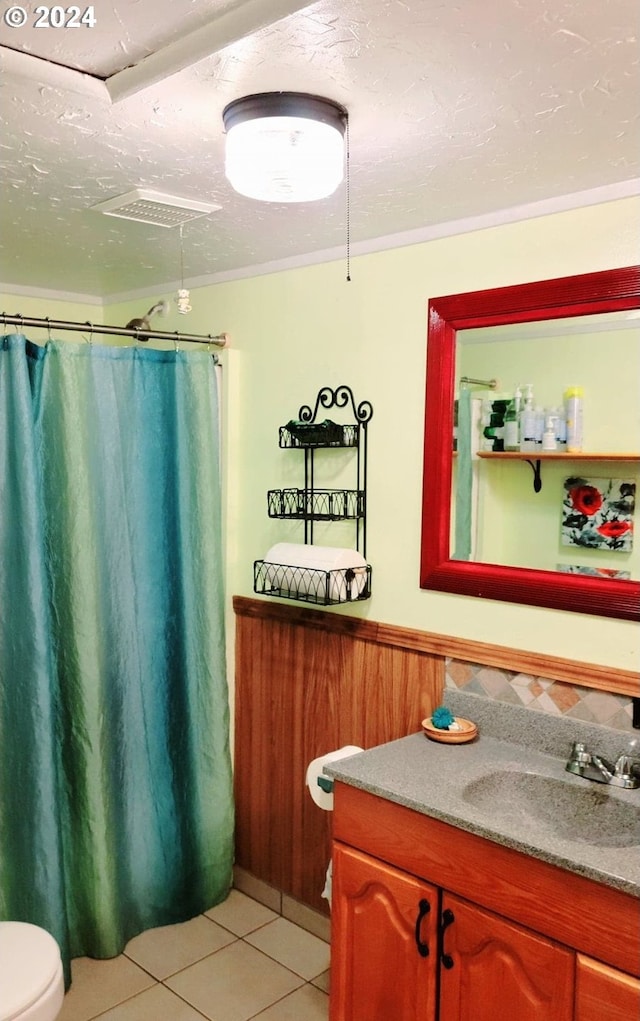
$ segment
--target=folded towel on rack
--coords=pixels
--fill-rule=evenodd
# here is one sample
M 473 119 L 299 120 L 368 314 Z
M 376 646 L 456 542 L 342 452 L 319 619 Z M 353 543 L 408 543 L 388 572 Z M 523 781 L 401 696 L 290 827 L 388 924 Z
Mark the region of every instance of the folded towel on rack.
M 354 549 L 290 543 L 277 543 L 265 554 L 265 580 L 271 588 L 277 588 L 291 593 L 298 592 L 302 597 L 311 595 L 320 602 L 328 600 L 341 602 L 356 599 L 364 592 L 367 582 L 367 563 L 363 556 Z

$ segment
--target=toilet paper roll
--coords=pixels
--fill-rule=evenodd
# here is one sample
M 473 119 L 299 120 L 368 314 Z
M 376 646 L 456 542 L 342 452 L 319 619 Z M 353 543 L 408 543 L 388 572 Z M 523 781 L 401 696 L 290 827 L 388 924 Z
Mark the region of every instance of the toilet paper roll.
M 309 788 L 314 803 L 324 810 L 329 811 L 333 810 L 333 793 L 325 792 L 318 784 L 318 776 L 325 776 L 323 769 L 324 764 L 336 761 L 353 755 L 363 751 L 362 747 L 349 745 L 328 753 L 311 761 L 308 766 L 306 776 L 306 784 Z

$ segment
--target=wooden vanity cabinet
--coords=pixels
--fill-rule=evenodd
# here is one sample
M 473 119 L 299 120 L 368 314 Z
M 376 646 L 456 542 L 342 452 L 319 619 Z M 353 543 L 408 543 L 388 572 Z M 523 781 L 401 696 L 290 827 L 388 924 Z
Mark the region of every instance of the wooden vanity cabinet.
M 640 970 L 640 906 L 635 898 L 336 781 L 334 792 L 334 828 L 330 1021 L 636 1021 L 640 1021 L 640 984 L 634 977 Z
M 346 1021 L 385 1019 L 392 1021 L 435 1021 L 436 996 L 438 889 L 350 848 L 339 845 L 333 850 L 332 921 L 334 938 L 338 939 L 342 952 L 332 956 L 331 975 L 331 1018 Z
M 576 1004 L 575 1021 L 640 1021 L 640 979 L 578 954 L 576 968 Z
M 568 949 L 524 928 L 445 892 L 442 897 L 442 919 L 451 921 L 442 935 L 439 1007 L 439 1018 L 450 1021 L 573 1021 L 573 996 L 574 954 Z
M 450 1021 L 573 1021 L 573 953 L 527 930 L 346 846 L 336 843 L 333 856 L 332 940 L 342 950 L 332 955 L 330 1021 L 435 1021 L 436 1017 Z M 452 920 L 440 934 L 438 920 Z

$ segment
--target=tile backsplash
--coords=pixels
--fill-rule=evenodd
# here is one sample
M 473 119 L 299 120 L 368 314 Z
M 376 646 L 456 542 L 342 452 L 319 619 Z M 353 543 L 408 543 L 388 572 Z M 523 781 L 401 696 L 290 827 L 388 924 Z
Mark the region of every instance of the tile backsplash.
M 623 731 L 632 731 L 632 702 L 629 696 L 612 694 L 573 684 L 455 659 L 447 658 L 445 670 L 445 684 L 447 688 L 452 688 L 555 715 L 603 725 Z

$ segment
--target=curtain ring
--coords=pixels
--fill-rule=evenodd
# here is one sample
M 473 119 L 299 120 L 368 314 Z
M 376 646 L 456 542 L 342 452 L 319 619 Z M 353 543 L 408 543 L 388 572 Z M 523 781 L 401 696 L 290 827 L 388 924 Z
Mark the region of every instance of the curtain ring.
M 87 321 L 85 325 L 89 327 L 89 337 L 87 341 L 87 342 L 90 346 L 92 345 L 93 333 L 93 324 L 89 321 Z
M 24 336 L 24 317 L 22 314 L 18 314 L 18 318 L 20 319 L 19 327 L 19 334 L 20 336 Z
M 175 331 L 174 338 L 174 349 L 177 354 L 179 350 L 179 345 L 178 341 L 179 337 L 180 336 L 179 331 Z
M 49 317 L 46 317 L 45 320 L 47 324 L 48 340 L 50 342 L 52 341 L 51 330 L 50 320 Z

